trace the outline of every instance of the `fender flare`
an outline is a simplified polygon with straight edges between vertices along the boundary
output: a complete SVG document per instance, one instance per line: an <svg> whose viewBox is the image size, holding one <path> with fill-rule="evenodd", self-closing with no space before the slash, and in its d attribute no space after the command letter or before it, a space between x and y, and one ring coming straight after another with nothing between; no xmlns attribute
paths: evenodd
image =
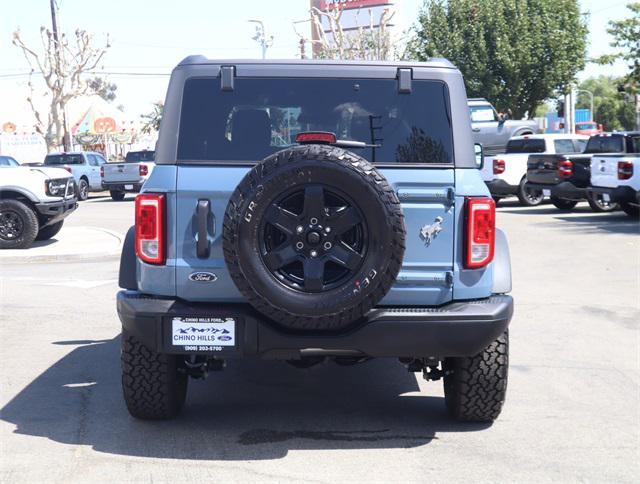
<svg viewBox="0 0 640 484"><path fill-rule="evenodd" d="M123 289L134 290L138 290L137 273L137 260L135 252L135 227L133 226L128 230L124 241L120 260L119 277L118 285Z"/></svg>
<svg viewBox="0 0 640 484"><path fill-rule="evenodd" d="M509 293L512 289L511 264L509 248L507 238L503 231L499 229L496 229L495 240L495 247L493 265L493 277L492 294L502 294Z"/></svg>
<svg viewBox="0 0 640 484"><path fill-rule="evenodd" d="M2 198L2 193L7 192L12 192L17 193L23 196L31 202L34 203L40 203L40 198L36 194L27 189L23 187L11 185L5 185L0 188L0 198Z"/></svg>

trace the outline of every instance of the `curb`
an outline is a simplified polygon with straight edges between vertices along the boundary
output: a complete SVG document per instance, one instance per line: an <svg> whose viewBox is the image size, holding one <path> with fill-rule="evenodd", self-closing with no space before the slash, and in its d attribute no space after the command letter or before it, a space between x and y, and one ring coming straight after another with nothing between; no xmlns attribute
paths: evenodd
<svg viewBox="0 0 640 484"><path fill-rule="evenodd" d="M117 247L107 250L85 253L46 254L31 255L27 252L31 249L13 250L10 252L24 252L25 255L12 256L3 256L0 251L0 265L35 262L65 262L91 260L95 259L119 257L120 255L124 239L124 235L114 231L105 228L84 226L85 227L73 227L101 232L117 240Z"/></svg>

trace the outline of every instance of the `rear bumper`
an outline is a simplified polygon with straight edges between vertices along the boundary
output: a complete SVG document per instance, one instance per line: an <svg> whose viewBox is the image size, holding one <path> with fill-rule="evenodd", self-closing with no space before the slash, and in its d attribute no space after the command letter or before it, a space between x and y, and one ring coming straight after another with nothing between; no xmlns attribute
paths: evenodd
<svg viewBox="0 0 640 484"><path fill-rule="evenodd" d="M554 185L550 185L537 183L527 182L526 186L533 190L546 191L547 189L550 193L550 196L556 198L572 200L584 200L587 196L587 189L579 187L568 181L564 181Z"/></svg>
<svg viewBox="0 0 640 484"><path fill-rule="evenodd" d="M608 201L616 203L638 203L638 198L640 193L629 186L620 186L615 188L603 187L590 187L587 189L588 193L595 195L605 195L609 197Z"/></svg>
<svg viewBox="0 0 640 484"><path fill-rule="evenodd" d="M101 184L104 190L114 191L131 192L140 192L144 182L133 182L129 183L119 182L108 182L102 181Z"/></svg>
<svg viewBox="0 0 640 484"><path fill-rule="evenodd" d="M507 328L513 313L513 299L506 295L497 295L482 300L455 302L436 308L382 308L371 310L357 327L339 334L295 334L279 329L246 304L231 305L190 303L179 300L157 298L134 291L119 291L117 298L117 311L123 327L133 334L152 350L159 353L193 354L202 353L224 358L255 356L273 359L296 359L306 355L392 357L438 357L475 355L497 338ZM221 347L214 351L185 351L184 347L171 345L171 325L173 317L234 318L236 322L236 347Z"/></svg>
<svg viewBox="0 0 640 484"><path fill-rule="evenodd" d="M42 203L34 204L39 214L40 223L40 227L51 225L62 220L75 210L78 206L77 199L75 197L55 202Z"/></svg>
<svg viewBox="0 0 640 484"><path fill-rule="evenodd" d="M500 196L504 196L513 195L517 194L518 189L518 185L510 185L505 181L501 179L496 179L485 182L489 190L492 195Z"/></svg>

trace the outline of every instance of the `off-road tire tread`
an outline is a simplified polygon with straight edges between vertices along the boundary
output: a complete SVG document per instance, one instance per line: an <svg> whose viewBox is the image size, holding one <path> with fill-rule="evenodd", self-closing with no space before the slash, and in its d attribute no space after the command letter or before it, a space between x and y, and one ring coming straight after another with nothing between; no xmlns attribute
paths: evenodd
<svg viewBox="0 0 640 484"><path fill-rule="evenodd" d="M39 241L51 239L53 237L60 231L63 225L64 219L58 222L40 229L35 239Z"/></svg>
<svg viewBox="0 0 640 484"><path fill-rule="evenodd" d="M115 201L120 201L124 200L125 196L125 192L116 190L111 190L110 193L111 198Z"/></svg>
<svg viewBox="0 0 640 484"><path fill-rule="evenodd" d="M506 331L480 353L472 357L445 358L444 367L445 373L444 382L445 402L449 413L454 418L461 421L476 422L492 422L499 416L506 397L508 369L508 331Z"/></svg>
<svg viewBox="0 0 640 484"><path fill-rule="evenodd" d="M135 418L147 420L160 420L173 418L179 413L185 401L188 379L187 374L179 371L178 359L175 355L159 354L152 351L135 337L123 329L121 358L122 366L122 384L125 401L129 412Z"/></svg>
<svg viewBox="0 0 640 484"><path fill-rule="evenodd" d="M39 222L35 212L30 206L18 200L10 199L0 199L0 204L8 205L14 210L22 214L24 228L21 236L14 240L6 240L0 239L0 249L25 249L30 247L38 235L39 227Z"/></svg>
<svg viewBox="0 0 640 484"><path fill-rule="evenodd" d="M253 168L250 173L237 188L229 201L223 222L223 250L226 263L232 278L238 288L252 306L271 319L289 328L308 330L320 330L342 329L361 317L386 295L394 283L401 266L405 248L405 224L400 202L394 189L372 164L365 159L339 147L312 144L293 147L271 155ZM255 292L250 283L242 274L235 248L237 233L234 227L241 216L240 209L249 193L249 189L255 189L265 177L282 164L294 164L311 160L333 162L361 175L359 179L374 189L384 204L387 219L392 227L392 249L387 268L381 272L377 287L372 291L355 306L344 310L313 316L295 314L282 307L275 306Z"/></svg>

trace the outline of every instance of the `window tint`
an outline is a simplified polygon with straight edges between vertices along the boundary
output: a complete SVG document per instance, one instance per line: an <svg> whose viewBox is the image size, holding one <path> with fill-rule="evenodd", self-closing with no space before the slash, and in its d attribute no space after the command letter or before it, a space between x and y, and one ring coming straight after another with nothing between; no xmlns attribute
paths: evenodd
<svg viewBox="0 0 640 484"><path fill-rule="evenodd" d="M155 151L149 151L143 150L145 151L134 151L128 152L125 158L125 162L133 162L131 163L140 162L150 162L154 161L155 157Z"/></svg>
<svg viewBox="0 0 640 484"><path fill-rule="evenodd" d="M498 120L495 110L490 106L470 106L470 116L472 122L493 122Z"/></svg>
<svg viewBox="0 0 640 484"><path fill-rule="evenodd" d="M634 136L632 137L628 137L628 144L627 151L630 153L640 153L640 136Z"/></svg>
<svg viewBox="0 0 640 484"><path fill-rule="evenodd" d="M327 131L335 133L339 139L361 141L375 146L356 150L371 162L451 163L453 158L452 136L448 110L448 97L445 85L441 82L414 80L411 94L399 94L396 80L364 79L278 79L272 78L250 79L235 79L234 91L221 91L219 79L190 79L185 85L179 134L178 160L204 160L255 161L294 144L296 134L305 131Z"/></svg>
<svg viewBox="0 0 640 484"><path fill-rule="evenodd" d="M624 152L624 137L620 135L615 136L592 136L588 142L584 153L620 153Z"/></svg>
<svg viewBox="0 0 640 484"><path fill-rule="evenodd" d="M0 167L12 167L19 166L19 164L14 158L6 156L0 156Z"/></svg>
<svg viewBox="0 0 640 484"><path fill-rule="evenodd" d="M531 138L529 139L513 139L508 141L506 149L506 153L545 153L545 140L537 138Z"/></svg>
<svg viewBox="0 0 640 484"><path fill-rule="evenodd" d="M44 164L47 165L52 165L75 164L83 164L83 159L82 155L78 154L58 154L56 155L48 155L45 157Z"/></svg>
<svg viewBox="0 0 640 484"><path fill-rule="evenodd" d="M574 145L574 140L570 139L555 139L554 142L554 146L556 153L565 154L572 153L581 152L582 150L577 151L576 145Z"/></svg>
<svg viewBox="0 0 640 484"><path fill-rule="evenodd" d="M90 166L98 166L99 164L97 156L92 154L88 154L90 155L87 155L88 161Z"/></svg>
<svg viewBox="0 0 640 484"><path fill-rule="evenodd" d="M587 140L585 139L574 139L574 142L576 153L583 153L587 145Z"/></svg>

